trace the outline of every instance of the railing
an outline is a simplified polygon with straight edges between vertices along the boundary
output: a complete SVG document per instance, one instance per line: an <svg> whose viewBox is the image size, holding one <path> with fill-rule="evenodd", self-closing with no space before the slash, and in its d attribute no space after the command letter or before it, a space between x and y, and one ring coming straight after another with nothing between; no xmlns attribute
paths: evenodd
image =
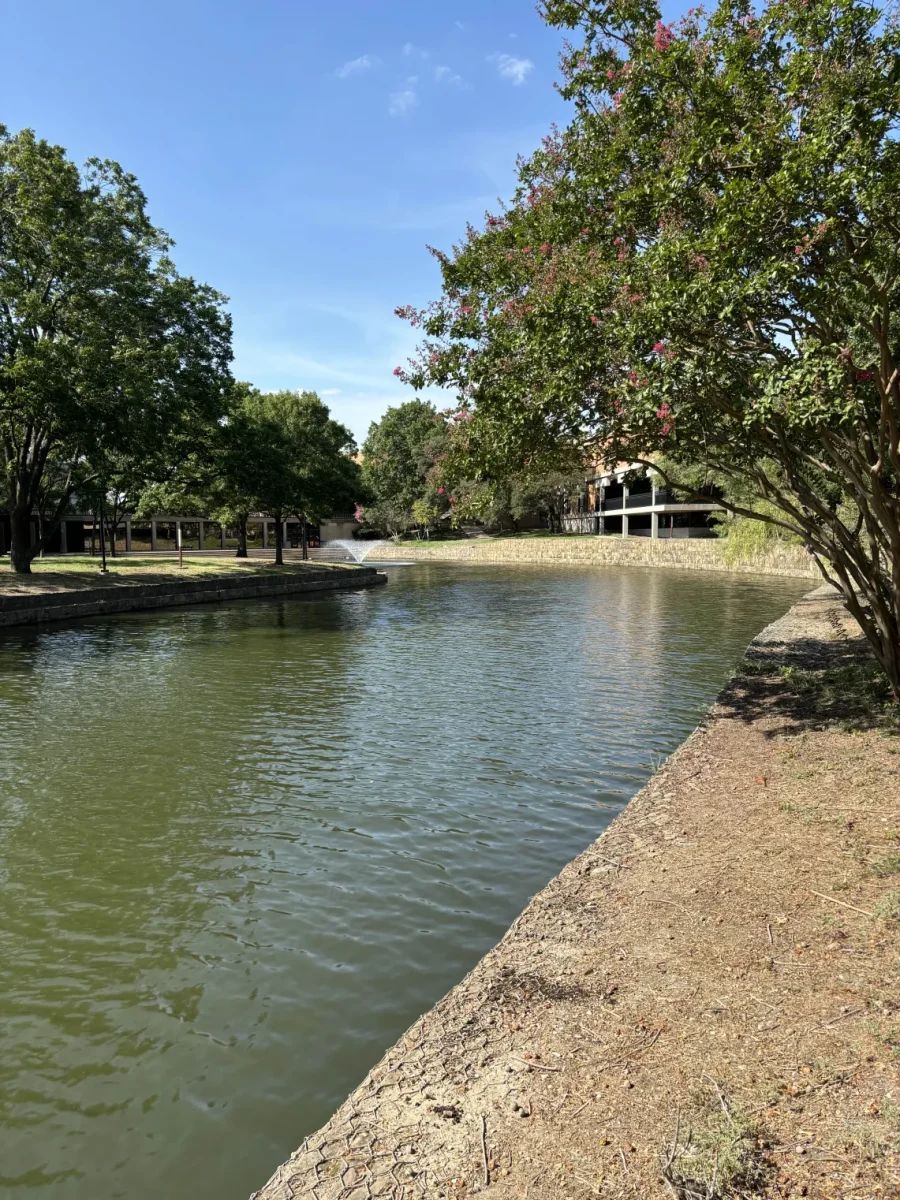
<svg viewBox="0 0 900 1200"><path fill-rule="evenodd" d="M653 493L650 491L636 493L630 493L625 500L625 508L650 507L654 504Z"/></svg>
<svg viewBox="0 0 900 1200"><path fill-rule="evenodd" d="M604 499L599 510L604 513L612 513L632 509L678 504L706 504L713 506L717 504L716 498L709 496L690 497L664 489L659 489L654 493L649 492L633 493L624 498L620 496L610 499Z"/></svg>

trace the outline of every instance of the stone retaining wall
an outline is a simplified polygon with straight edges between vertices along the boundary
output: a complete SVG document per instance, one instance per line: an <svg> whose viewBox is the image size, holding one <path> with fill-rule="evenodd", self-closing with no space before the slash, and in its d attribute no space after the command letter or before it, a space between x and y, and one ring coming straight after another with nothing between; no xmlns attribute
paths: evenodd
<svg viewBox="0 0 900 1200"><path fill-rule="evenodd" d="M97 587L64 591L0 596L0 627L42 623L48 621L203 603L375 586L386 583L388 577L371 567L349 568L307 569L300 573L211 576L193 580L176 580L146 584L118 584L115 588Z"/></svg>
<svg viewBox="0 0 900 1200"><path fill-rule="evenodd" d="M480 538L463 540L394 544L387 543L377 551L378 561L435 560L474 563L569 563L589 565L630 565L790 576L821 581L821 577L812 559L801 546L784 545L743 561L729 562L725 558L726 542L716 539L674 539L624 538L585 535L579 536L536 538Z"/></svg>

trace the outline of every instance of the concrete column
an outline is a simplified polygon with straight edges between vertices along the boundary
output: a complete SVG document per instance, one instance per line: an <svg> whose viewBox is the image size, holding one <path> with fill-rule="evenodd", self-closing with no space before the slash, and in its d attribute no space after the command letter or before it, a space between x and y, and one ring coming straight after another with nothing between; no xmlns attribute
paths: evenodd
<svg viewBox="0 0 900 1200"><path fill-rule="evenodd" d="M629 535L629 520L628 516L623 514L622 519L622 537L626 539Z"/></svg>
<svg viewBox="0 0 900 1200"><path fill-rule="evenodd" d="M126 515L125 520L125 546L126 552L132 552L132 532L131 519L130 515Z"/></svg>
<svg viewBox="0 0 900 1200"><path fill-rule="evenodd" d="M267 549L269 545L268 530L268 519L264 518L262 522L262 540L263 548Z"/></svg>
<svg viewBox="0 0 900 1200"><path fill-rule="evenodd" d="M220 526L220 541L221 549L224 550L226 549L226 530L225 523L221 521Z"/></svg>
<svg viewBox="0 0 900 1200"><path fill-rule="evenodd" d="M181 521L176 519L175 524L175 536L176 548L182 546L182 536Z"/></svg>
<svg viewBox="0 0 900 1200"><path fill-rule="evenodd" d="M658 539L659 533L659 514L654 511L651 515L651 539Z"/></svg>
<svg viewBox="0 0 900 1200"><path fill-rule="evenodd" d="M288 522L284 521L282 525L282 544L283 548L287 548L288 544Z"/></svg>
<svg viewBox="0 0 900 1200"><path fill-rule="evenodd" d="M625 538L628 536L628 517L625 513L627 500L629 493L628 487L623 482L622 508L623 512L622 521L622 537Z"/></svg>
<svg viewBox="0 0 900 1200"><path fill-rule="evenodd" d="M204 549L204 528L205 522L201 518L198 522L199 530L199 544L198 548L201 550Z"/></svg>
<svg viewBox="0 0 900 1200"><path fill-rule="evenodd" d="M152 519L150 523L151 537L151 551L157 551L157 523L155 519Z"/></svg>
<svg viewBox="0 0 900 1200"><path fill-rule="evenodd" d="M63 518L60 522L60 553L64 554L68 552L67 541L67 521Z"/></svg>

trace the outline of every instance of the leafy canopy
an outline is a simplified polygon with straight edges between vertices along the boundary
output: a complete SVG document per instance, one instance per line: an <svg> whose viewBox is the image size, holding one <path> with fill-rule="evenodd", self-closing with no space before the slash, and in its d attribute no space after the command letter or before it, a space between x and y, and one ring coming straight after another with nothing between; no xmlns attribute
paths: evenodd
<svg viewBox="0 0 900 1200"><path fill-rule="evenodd" d="M176 459L224 410L229 381L231 327L220 294L178 274L168 254L171 242L148 218L145 198L135 178L115 163L91 159L81 171L68 160L63 149L38 139L29 130L13 135L0 126L0 468L13 524L13 565L26 571L31 550L20 542L41 495L45 466L52 456L59 485L56 509L61 511L74 488L102 478L111 462Z"/></svg>
<svg viewBox="0 0 900 1200"><path fill-rule="evenodd" d="M423 313L400 310L426 331L421 356L400 373L413 384L454 386L467 413L473 467L487 475L527 462L549 445L572 442L605 463L667 459L670 483L689 465L716 473L764 504L733 505L798 535L839 585L897 690L900 686L900 367L898 320L900 38L895 20L860 0L772 0L759 12L746 0L723 0L709 16L696 9L677 25L666 25L648 0L545 0L548 21L581 30L581 46L566 49L562 92L576 107L568 129L553 132L522 167L520 186L511 204L441 259L443 298Z"/></svg>

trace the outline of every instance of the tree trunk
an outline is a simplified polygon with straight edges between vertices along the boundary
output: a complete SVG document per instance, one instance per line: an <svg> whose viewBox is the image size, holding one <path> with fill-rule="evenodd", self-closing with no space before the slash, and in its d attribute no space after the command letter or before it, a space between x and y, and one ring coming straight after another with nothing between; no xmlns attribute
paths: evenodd
<svg viewBox="0 0 900 1200"><path fill-rule="evenodd" d="M243 513L238 515L237 522L238 544L236 555L237 558L248 558L247 541L247 523L248 515Z"/></svg>
<svg viewBox="0 0 900 1200"><path fill-rule="evenodd" d="M29 509L21 505L10 509L11 533L10 560L13 571L18 574L31 574L31 563L33 556L31 544L31 513Z"/></svg>
<svg viewBox="0 0 900 1200"><path fill-rule="evenodd" d="M273 514L275 542L275 565L283 565L283 524L281 514Z"/></svg>
<svg viewBox="0 0 900 1200"><path fill-rule="evenodd" d="M301 533L301 560L308 560L308 539L307 520L304 514L300 516Z"/></svg>

